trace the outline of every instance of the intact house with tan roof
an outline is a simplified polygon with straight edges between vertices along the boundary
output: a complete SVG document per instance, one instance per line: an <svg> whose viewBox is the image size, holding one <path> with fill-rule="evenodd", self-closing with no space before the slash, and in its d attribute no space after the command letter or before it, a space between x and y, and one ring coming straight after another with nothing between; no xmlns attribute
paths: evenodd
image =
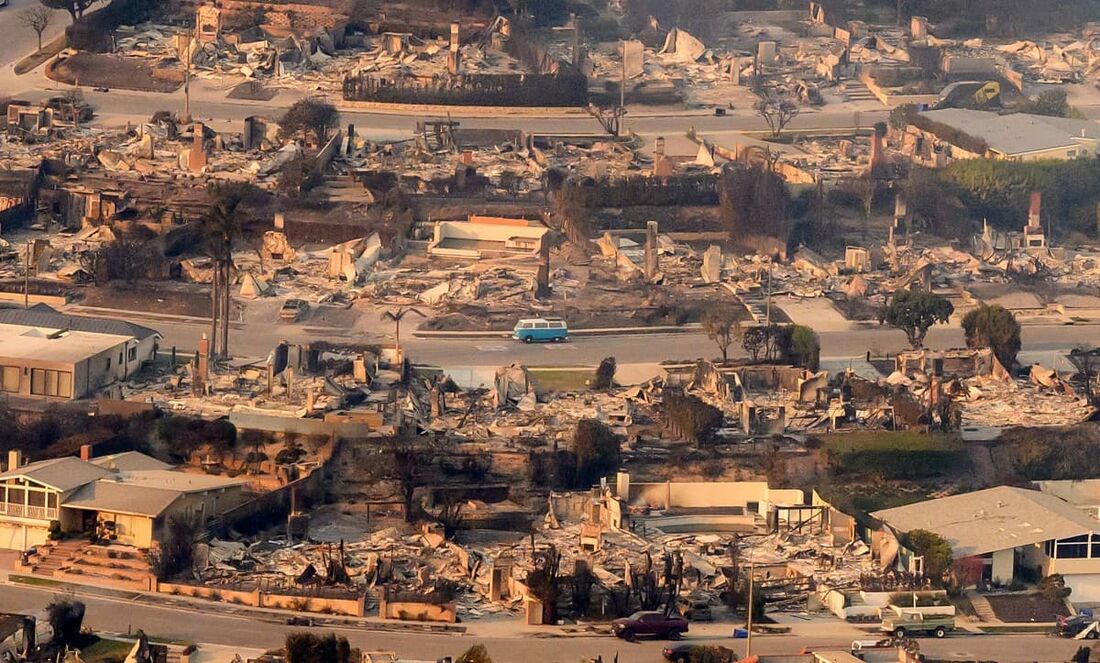
<svg viewBox="0 0 1100 663"><path fill-rule="evenodd" d="M1089 120L1051 117L1021 113L1004 114L966 109L949 108L922 112L912 119L903 137L902 151L910 154L915 162L932 167L944 166L954 160L981 158L1021 161L1052 159L1059 160L1095 157L1100 150L1100 124Z"/></svg>
<svg viewBox="0 0 1100 663"><path fill-rule="evenodd" d="M1025 568L1033 578L1061 574L1077 601L1100 601L1100 521L1054 494L1010 486L1001 486L921 502L871 513L887 534L878 549L884 563L896 561L899 570L921 572L921 560L904 548L905 535L914 530L926 530L939 535L950 544L957 565L980 568L980 577L987 582L1007 584L1020 577Z"/></svg>
<svg viewBox="0 0 1100 663"><path fill-rule="evenodd" d="M57 522L65 534L97 534L104 539L141 548L152 548L169 519L180 517L202 526L211 519L245 502L248 498L243 480L177 471L167 464L135 451L88 460L75 457L64 457L24 464L18 450L8 453L8 469L0 475L0 548L25 551L48 541L51 523Z"/></svg>
<svg viewBox="0 0 1100 663"><path fill-rule="evenodd" d="M42 304L26 309L0 309L0 392L12 396L48 399L74 400L92 396L139 371L144 363L154 359L160 334L154 330L121 320L66 315Z"/></svg>

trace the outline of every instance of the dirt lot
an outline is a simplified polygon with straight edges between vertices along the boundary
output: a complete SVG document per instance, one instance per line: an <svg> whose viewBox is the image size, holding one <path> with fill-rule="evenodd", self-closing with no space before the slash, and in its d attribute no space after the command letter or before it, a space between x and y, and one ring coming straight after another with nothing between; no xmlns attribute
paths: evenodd
<svg viewBox="0 0 1100 663"><path fill-rule="evenodd" d="M546 316L564 318L571 329L583 329L625 327L676 326L699 321L701 314L708 302L713 305L714 299L698 300L687 297L675 304L653 306L638 302L630 306L629 297L623 297L628 301L618 306L604 308L597 306L582 308L573 302L554 302L549 310L527 311L516 309L504 311L495 311L472 305L464 306L457 310L433 318L423 323L420 328L427 330L470 331L512 331L518 318ZM750 319L747 310L732 298L726 303L735 307L740 319L745 322Z"/></svg>
<svg viewBox="0 0 1100 663"><path fill-rule="evenodd" d="M1064 602L1058 601L1049 601L1039 594L1004 594L1002 595L987 595L986 598L998 619L1010 623L1033 622L1054 622L1058 616L1069 616Z"/></svg>
<svg viewBox="0 0 1100 663"><path fill-rule="evenodd" d="M89 286L83 290L83 298L79 303L86 306L199 317L204 317L210 314L211 301L208 288L191 284L177 284L140 282L132 285L117 283L99 287Z"/></svg>
<svg viewBox="0 0 1100 663"><path fill-rule="evenodd" d="M46 73L49 78L63 83L88 87L99 87L125 89L149 92L173 92L183 84L184 70L180 67L155 68L139 59L122 57L114 55L81 52L69 57L55 62L47 67Z"/></svg>

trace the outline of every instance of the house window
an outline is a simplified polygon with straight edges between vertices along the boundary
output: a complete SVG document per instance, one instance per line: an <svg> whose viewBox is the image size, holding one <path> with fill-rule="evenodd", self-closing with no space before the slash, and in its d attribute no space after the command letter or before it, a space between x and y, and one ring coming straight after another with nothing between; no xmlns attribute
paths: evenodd
<svg viewBox="0 0 1100 663"><path fill-rule="evenodd" d="M111 369L112 361L110 357L107 357L106 362L106 370L110 370Z"/></svg>
<svg viewBox="0 0 1100 663"><path fill-rule="evenodd" d="M22 371L19 367L11 366L0 366L0 390L7 392L15 393L19 391Z"/></svg>
<svg viewBox="0 0 1100 663"><path fill-rule="evenodd" d="M132 362L137 359L137 347L133 347L128 349L128 361Z"/></svg>
<svg viewBox="0 0 1100 663"><path fill-rule="evenodd" d="M1059 540L1055 543L1057 559L1080 559L1089 557L1089 534Z"/></svg>
<svg viewBox="0 0 1100 663"><path fill-rule="evenodd" d="M72 398L72 373L46 369L32 369L31 378L31 393L37 395Z"/></svg>

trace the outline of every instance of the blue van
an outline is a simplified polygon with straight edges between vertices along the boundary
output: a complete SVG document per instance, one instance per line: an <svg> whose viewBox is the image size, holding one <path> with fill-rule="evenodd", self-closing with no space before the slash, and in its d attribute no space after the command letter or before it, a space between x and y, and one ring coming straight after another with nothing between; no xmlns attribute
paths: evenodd
<svg viewBox="0 0 1100 663"><path fill-rule="evenodd" d="M565 320L554 318L532 318L528 319L521 319L516 323L512 338L528 343L539 341L561 342L568 338L568 328Z"/></svg>

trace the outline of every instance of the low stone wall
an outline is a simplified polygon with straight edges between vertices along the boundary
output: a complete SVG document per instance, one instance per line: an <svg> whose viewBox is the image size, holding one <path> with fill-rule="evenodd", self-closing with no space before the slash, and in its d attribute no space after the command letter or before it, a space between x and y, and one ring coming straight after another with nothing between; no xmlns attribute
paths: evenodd
<svg viewBox="0 0 1100 663"><path fill-rule="evenodd" d="M260 592L260 607L278 609L285 609L362 617L366 616L366 601L365 594L361 594L357 597L342 598L317 596L296 596L275 594Z"/></svg>
<svg viewBox="0 0 1100 663"><path fill-rule="evenodd" d="M440 604L407 602L389 602L382 598L379 604L379 617L385 619L395 619L405 621L456 623L457 619L455 603Z"/></svg>
<svg viewBox="0 0 1100 663"><path fill-rule="evenodd" d="M205 599L253 607L290 610L315 613L344 615L355 617L366 617L366 599L365 594L343 598L330 596L289 595L265 592L257 588L247 590L175 583L159 582L156 586L156 592Z"/></svg>

